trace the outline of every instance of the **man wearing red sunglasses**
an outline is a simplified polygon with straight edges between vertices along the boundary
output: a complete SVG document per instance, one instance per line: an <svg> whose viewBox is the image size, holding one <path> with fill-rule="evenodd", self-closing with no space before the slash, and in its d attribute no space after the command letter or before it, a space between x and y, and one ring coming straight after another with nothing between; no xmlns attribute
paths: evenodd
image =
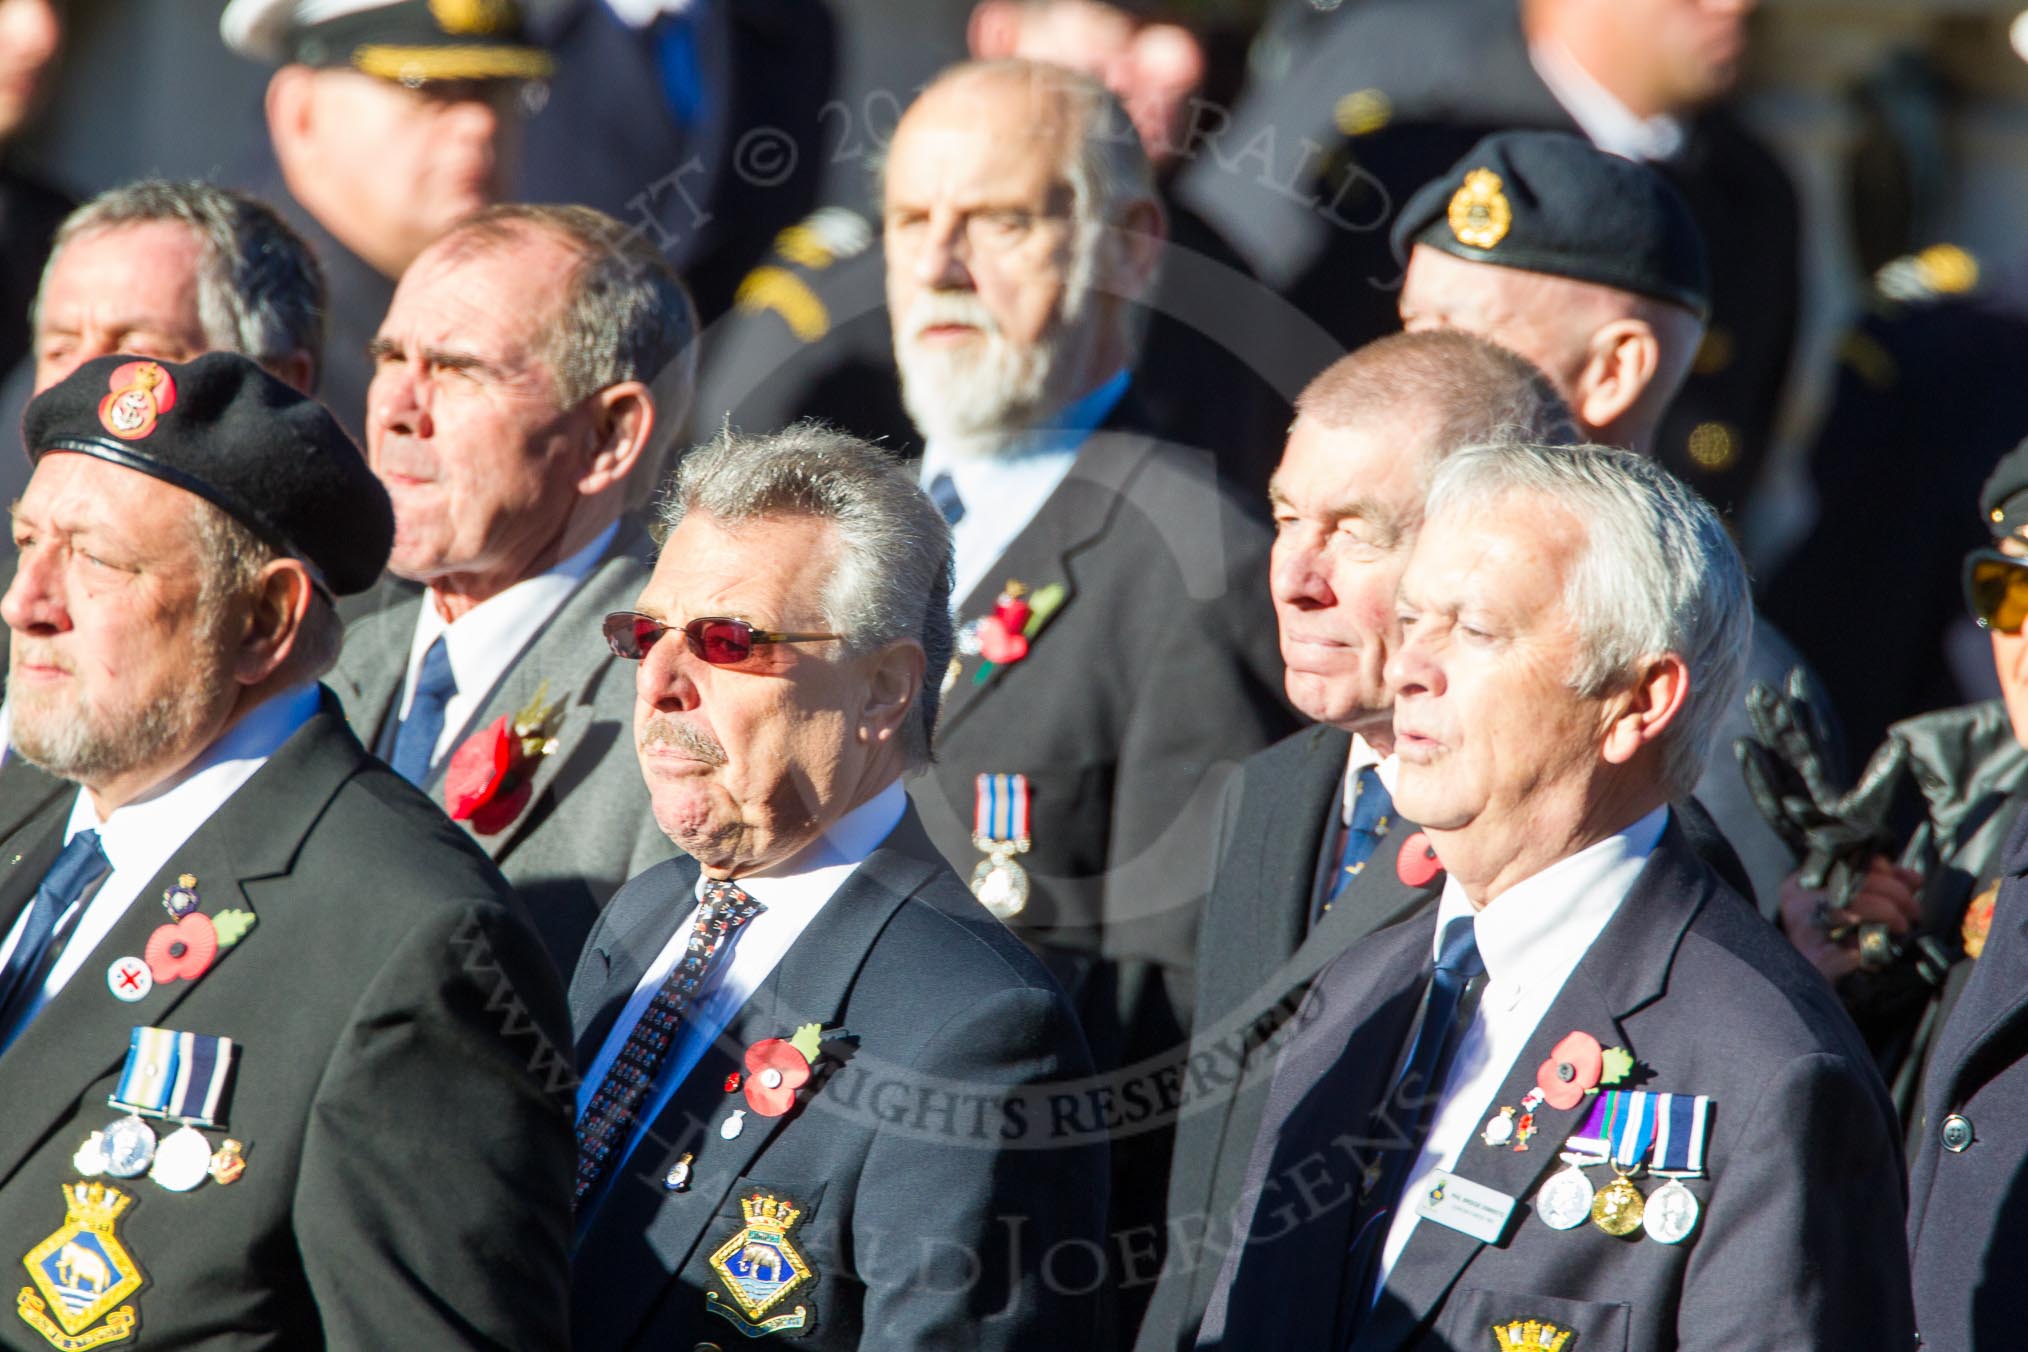
<svg viewBox="0 0 2028 1352"><path fill-rule="evenodd" d="M624 732L633 697L628 673L597 639L602 617L633 600L648 576L653 549L644 526L623 509L688 411L696 320L685 290L664 261L610 218L585 207L509 207L482 212L427 249L403 277L372 346L375 368L368 408L368 457L394 503L398 532L389 570L426 588L353 622L333 682L362 741L438 802L473 835L526 899L561 970L567 972L598 910L626 878L670 853L649 816Z"/></svg>

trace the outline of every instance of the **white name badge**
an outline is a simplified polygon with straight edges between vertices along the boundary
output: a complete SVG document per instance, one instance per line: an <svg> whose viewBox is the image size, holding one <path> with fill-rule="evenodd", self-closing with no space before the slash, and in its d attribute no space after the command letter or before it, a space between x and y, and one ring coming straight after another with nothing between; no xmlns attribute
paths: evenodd
<svg viewBox="0 0 2028 1352"><path fill-rule="evenodd" d="M1429 1175L1415 1197L1415 1210L1417 1215L1489 1244L1498 1243L1504 1233L1516 1204L1515 1198L1474 1181L1441 1171Z"/></svg>

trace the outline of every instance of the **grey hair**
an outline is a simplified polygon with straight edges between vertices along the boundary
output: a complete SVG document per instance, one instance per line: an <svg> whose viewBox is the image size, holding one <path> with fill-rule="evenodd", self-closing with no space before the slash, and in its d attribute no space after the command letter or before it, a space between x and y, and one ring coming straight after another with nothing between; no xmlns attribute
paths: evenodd
<svg viewBox="0 0 2028 1352"><path fill-rule="evenodd" d="M1712 507L1657 463L1627 450L1589 446L1509 446L1467 450L1443 462L1434 476L1427 504L1429 518L1454 510L1489 507L1519 493L1568 511L1585 529L1585 545L1566 582L1564 604L1581 640L1581 657L1570 684L1583 695L1597 696L1632 678L1645 661L1675 653L1688 667L1689 687L1682 713L1662 734L1663 778L1672 798L1688 795L1701 776L1721 722L1739 695L1751 636L1752 611L1746 570L1737 549Z"/></svg>
<svg viewBox="0 0 2028 1352"><path fill-rule="evenodd" d="M953 654L954 636L950 611L953 569L950 529L925 493L880 449L862 439L809 420L768 435L746 435L727 427L717 438L686 455L672 479L659 513L664 531L673 531L693 510L724 523L783 516L809 516L833 524L841 556L824 592L823 607L829 628L845 636L845 649L854 653L872 652L897 642L917 643L925 655L924 678L916 699L917 717L903 724L902 749L910 769L930 764L941 696L940 683Z"/></svg>
<svg viewBox="0 0 2028 1352"><path fill-rule="evenodd" d="M247 526L207 500L194 499L194 518L200 563L199 608L201 623L214 627L231 613L224 600L252 593L265 566L282 554ZM298 682L319 678L335 666L342 647L344 627L333 602L319 590L313 588L307 613L299 629L287 666L289 678ZM218 637L214 630L207 630L206 638Z"/></svg>
<svg viewBox="0 0 2028 1352"><path fill-rule="evenodd" d="M160 222L182 223L195 233L204 247L197 288L199 318L208 344L214 349L239 353L270 369L298 353L308 355L314 370L321 370L327 292L323 272L309 246L269 207L246 195L198 181L147 179L111 188L72 211L56 232L31 311L31 329L38 327L42 296L65 247L77 238L120 227Z"/></svg>
<svg viewBox="0 0 2028 1352"><path fill-rule="evenodd" d="M546 355L560 404L568 408L615 384L636 380L653 386L661 425L672 429L685 421L696 385L698 317L690 295L669 263L635 231L603 212L582 205L500 204L483 209L459 223L432 248L456 257L517 244L531 232L548 234L574 251L580 258L546 338Z"/></svg>

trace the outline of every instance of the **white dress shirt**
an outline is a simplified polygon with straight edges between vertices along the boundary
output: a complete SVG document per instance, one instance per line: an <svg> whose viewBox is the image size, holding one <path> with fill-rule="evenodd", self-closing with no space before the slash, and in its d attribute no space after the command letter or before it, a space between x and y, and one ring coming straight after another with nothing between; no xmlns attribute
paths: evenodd
<svg viewBox="0 0 2028 1352"><path fill-rule="evenodd" d="M1665 162L1681 151L1687 134L1680 120L1664 114L1643 118L1634 113L1589 73L1561 42L1547 41L1530 44L1530 61L1559 104L1568 112L1581 131L1600 149L1636 161Z"/></svg>
<svg viewBox="0 0 2028 1352"><path fill-rule="evenodd" d="M1361 734L1354 733L1352 742L1347 771L1342 782L1339 824L1340 828L1349 828L1352 820L1360 771L1372 767L1391 800L1394 795L1399 762L1397 757L1391 754L1383 758Z"/></svg>
<svg viewBox="0 0 2028 1352"><path fill-rule="evenodd" d="M1434 1171L1452 1169L1464 1148L1498 1107L1493 1101L1561 989L1624 900L1664 832L1668 809L1658 808L1619 833L1558 862L1507 890L1482 910L1476 910L1454 877L1446 880L1431 946L1433 955L1447 924L1460 917L1474 917L1474 938L1487 975L1476 1010L1459 1043L1423 1148L1410 1172L1402 1197L1420 1196ZM1380 1258L1375 1298L1420 1220L1412 1206L1402 1204L1393 1215Z"/></svg>
<svg viewBox="0 0 2028 1352"><path fill-rule="evenodd" d="M939 474L949 474L966 511L952 530L954 553L953 610L960 608L1071 470L1084 442L1112 411L1126 391L1130 375L1124 369L1089 394L1065 408L1047 428L1027 432L996 454L954 452L949 445L933 441L926 446L920 472L920 482L926 489Z"/></svg>
<svg viewBox="0 0 2028 1352"><path fill-rule="evenodd" d="M467 722L524 649L588 574L619 531L616 521L589 544L543 573L513 585L469 610L454 622L446 623L427 592L419 609L397 716L406 719L421 666L434 640L443 635L457 691L446 703L443 726L431 757L432 765L450 752ZM586 635L586 643L603 643L597 634Z"/></svg>
<svg viewBox="0 0 2028 1352"><path fill-rule="evenodd" d="M898 780L840 818L822 837L778 872L739 877L736 883L767 909L728 934L730 952L704 995L684 1015L681 1033L667 1055L614 1169L623 1163L730 1020L769 976L799 936L837 890L902 820L908 799ZM698 907L693 905L645 972L583 1078L576 1107L581 1118L639 1020L686 949ZM694 895L700 902L705 879L700 873Z"/></svg>
<svg viewBox="0 0 2028 1352"><path fill-rule="evenodd" d="M264 765L267 759L318 711L320 695L316 682L307 682L277 694L250 711L174 782L120 807L101 822L86 790L78 790L65 831L65 845L82 830L96 830L112 869L89 899L72 904L57 920L56 935L70 934L56 963L16 1027L21 1028L90 961L100 967L123 954L94 955L98 945L180 847ZM4 966L22 937L31 908L25 906L0 948L0 968Z"/></svg>

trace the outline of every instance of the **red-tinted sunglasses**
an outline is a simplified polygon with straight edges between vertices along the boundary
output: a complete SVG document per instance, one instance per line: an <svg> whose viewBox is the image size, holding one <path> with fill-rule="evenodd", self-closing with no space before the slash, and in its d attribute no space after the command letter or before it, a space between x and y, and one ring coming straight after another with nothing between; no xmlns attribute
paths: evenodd
<svg viewBox="0 0 2028 1352"><path fill-rule="evenodd" d="M746 661L758 645L842 639L843 635L832 633L789 633L757 629L743 620L727 617L700 617L680 626L668 625L639 612L623 611L608 614L603 623L603 633L615 654L625 659L641 661L657 641L673 630L682 632L693 655L712 665L733 665Z"/></svg>

